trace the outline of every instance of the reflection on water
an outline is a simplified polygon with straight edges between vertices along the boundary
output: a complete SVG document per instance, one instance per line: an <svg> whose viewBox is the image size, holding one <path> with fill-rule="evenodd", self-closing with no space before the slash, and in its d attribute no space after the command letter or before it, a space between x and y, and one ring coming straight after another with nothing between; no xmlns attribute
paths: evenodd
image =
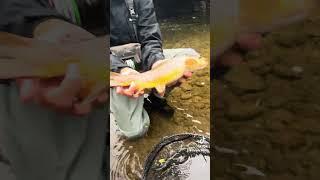
<svg viewBox="0 0 320 180"><path fill-rule="evenodd" d="M143 168L140 160L138 154L134 151L133 146L130 145L126 146L125 143L125 139L123 139L119 131L117 131L114 119L111 116L110 126L110 130L111 138L110 136L111 151L110 155L111 159L110 163L112 171L110 176L112 180L121 179L128 179L141 178L142 176L141 172ZM127 172L127 168L131 169L129 170L134 176L128 173L125 172Z"/></svg>
<svg viewBox="0 0 320 180"><path fill-rule="evenodd" d="M181 133L197 133L206 135L210 135L209 130L210 124L209 120L210 106L209 67L201 72L194 73L194 76L180 87L174 89L167 98L171 106L175 107L175 112L174 116L169 118L165 115L158 112L153 112L150 114L151 122L150 128L145 137L133 141L129 141L121 138L112 119L110 123L111 125L111 143L111 179L116 180L129 179L127 180L141 179L143 167L145 159L155 145L165 136ZM197 18L190 17L189 19L184 19L180 21L166 21L161 23L161 27L164 39L164 48L193 48L203 56L209 59L209 47L210 41L209 34L209 26L200 22Z"/></svg>

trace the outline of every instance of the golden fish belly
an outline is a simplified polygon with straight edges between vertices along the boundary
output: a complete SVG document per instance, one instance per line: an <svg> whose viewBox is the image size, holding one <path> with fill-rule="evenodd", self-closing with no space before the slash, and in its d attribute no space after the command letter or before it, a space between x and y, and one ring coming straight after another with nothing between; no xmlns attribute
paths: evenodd
<svg viewBox="0 0 320 180"><path fill-rule="evenodd" d="M136 80L135 82L139 88L140 89L147 89L154 88L158 86L165 86L177 80L181 77L182 77L184 72L184 68L178 67L174 67L176 68L170 68L169 72L168 69L163 69L163 72L161 69L158 71L153 71L141 74L141 79Z"/></svg>

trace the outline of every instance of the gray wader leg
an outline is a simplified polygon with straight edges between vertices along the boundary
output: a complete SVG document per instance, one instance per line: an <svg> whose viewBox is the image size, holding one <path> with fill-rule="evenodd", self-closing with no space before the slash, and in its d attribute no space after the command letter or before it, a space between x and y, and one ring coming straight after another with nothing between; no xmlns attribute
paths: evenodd
<svg viewBox="0 0 320 180"><path fill-rule="evenodd" d="M106 144L107 122L107 106L95 110L90 115L83 117L68 116L51 111L49 109L32 104L25 104L20 101L19 97L18 90L15 84L9 85L0 85L0 136L4 154L10 161L12 170L15 175L17 180L100 180L107 178L102 169L103 159Z"/></svg>
<svg viewBox="0 0 320 180"><path fill-rule="evenodd" d="M113 88L111 89L110 90L110 110L121 133L128 138L135 138L143 136L146 133L148 129L150 124L150 120L148 115L146 111L143 107L144 102L144 98L143 96L138 98L132 98L117 94L115 89Z"/></svg>

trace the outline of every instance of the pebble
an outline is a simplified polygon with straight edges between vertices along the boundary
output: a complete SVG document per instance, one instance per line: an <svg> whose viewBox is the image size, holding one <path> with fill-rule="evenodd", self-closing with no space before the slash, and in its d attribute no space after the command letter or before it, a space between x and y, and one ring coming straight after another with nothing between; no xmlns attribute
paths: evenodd
<svg viewBox="0 0 320 180"><path fill-rule="evenodd" d="M247 92L256 92L264 90L266 86L264 80L259 76L253 73L246 64L242 65L239 65L234 67L225 75L224 80L226 80L229 84L234 93L239 94L243 94Z"/></svg>
<svg viewBox="0 0 320 180"><path fill-rule="evenodd" d="M192 86L188 83L184 83L180 86L183 91L188 91L192 90Z"/></svg>
<svg viewBox="0 0 320 180"><path fill-rule="evenodd" d="M204 70L205 71L199 71L195 73L196 76L201 78L208 75L209 74L208 71Z"/></svg>
<svg viewBox="0 0 320 180"><path fill-rule="evenodd" d="M201 87L205 86L205 82L197 81L195 84L196 86Z"/></svg>
<svg viewBox="0 0 320 180"><path fill-rule="evenodd" d="M298 74L303 72L305 70L300 66L293 66L291 69L294 73Z"/></svg>
<svg viewBox="0 0 320 180"><path fill-rule="evenodd" d="M303 68L299 66L294 66L290 68L290 67L283 65L279 65L281 64L277 65L273 68L273 73L277 76L281 78L298 79L302 78Z"/></svg>
<svg viewBox="0 0 320 180"><path fill-rule="evenodd" d="M250 103L233 103L235 104L230 104L230 105L226 114L229 119L237 121L245 120L249 120L259 115L263 112L263 108L259 106L256 106L256 104Z"/></svg>
<svg viewBox="0 0 320 180"><path fill-rule="evenodd" d="M185 93L181 94L181 99L183 100L187 100L191 98L192 97L191 93Z"/></svg>

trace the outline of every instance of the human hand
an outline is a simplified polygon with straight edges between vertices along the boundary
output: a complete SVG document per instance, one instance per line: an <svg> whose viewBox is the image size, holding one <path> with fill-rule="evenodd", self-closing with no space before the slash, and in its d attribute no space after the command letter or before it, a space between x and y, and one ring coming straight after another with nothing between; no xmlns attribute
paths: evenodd
<svg viewBox="0 0 320 180"><path fill-rule="evenodd" d="M184 72L183 76L176 81L171 83L166 86L171 87L178 86L182 83L186 81L186 79L190 78L192 76L192 72L188 71L186 72ZM152 67L152 69L157 67L166 61L168 60L160 60L156 62L155 62ZM165 90L164 88L162 92L158 92L159 95L163 97L165 94Z"/></svg>
<svg viewBox="0 0 320 180"><path fill-rule="evenodd" d="M129 87L116 87L116 92L119 94L124 95L130 97L137 98L142 95L144 94L144 92L143 90L139 90L134 82L132 82ZM125 75L134 74L138 74L140 73L135 70L127 67L125 68L123 68L120 72L120 74Z"/></svg>
<svg viewBox="0 0 320 180"><path fill-rule="evenodd" d="M90 112L91 108L91 104L82 105L80 106L77 96L81 89L82 83L81 78L78 71L78 67L75 65L69 65L68 69L64 77L45 79L34 78L30 79L17 79L16 81L20 90L20 96L23 102L31 102L62 112L66 112L75 114L80 115Z"/></svg>
<svg viewBox="0 0 320 180"><path fill-rule="evenodd" d="M79 93L82 86L82 81L78 67L74 64L71 64L68 68L65 77L60 77L48 79L28 78L17 79L18 86L20 90L20 95L23 102L35 102L44 106L58 111L70 113L78 115L83 115L88 114L91 110L93 105L97 103L104 103L108 100L107 92L102 93L94 102L85 104L80 104ZM60 20L52 19L39 24L34 31L34 38L59 43L64 43L68 42L73 43L94 38L96 37L94 35L77 26L71 24Z"/></svg>
<svg viewBox="0 0 320 180"><path fill-rule="evenodd" d="M243 56L240 52L239 54L239 49L242 51L248 51L255 50L261 48L262 44L262 39L261 35L256 33L251 33L253 34L245 34L238 37L240 38L237 39L235 47L232 48L228 50L219 57L218 58L216 66L222 66L229 67L243 63Z"/></svg>

